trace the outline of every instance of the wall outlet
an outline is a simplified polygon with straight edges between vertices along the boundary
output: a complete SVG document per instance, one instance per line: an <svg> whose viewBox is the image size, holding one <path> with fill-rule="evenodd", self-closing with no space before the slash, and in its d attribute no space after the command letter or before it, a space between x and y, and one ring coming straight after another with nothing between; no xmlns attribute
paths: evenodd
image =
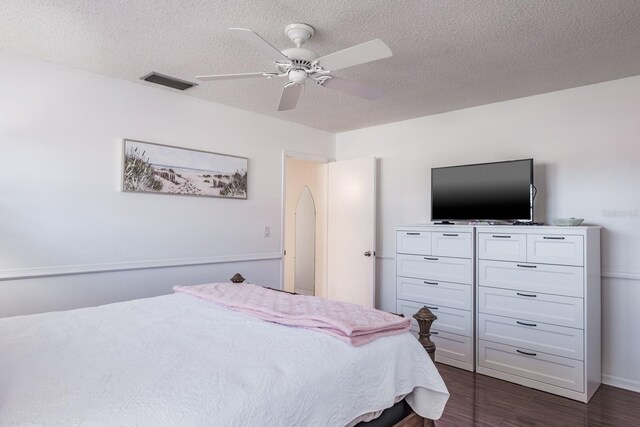
<svg viewBox="0 0 640 427"><path fill-rule="evenodd" d="M264 238L270 238L271 234L271 226L269 225L265 225L264 228Z"/></svg>

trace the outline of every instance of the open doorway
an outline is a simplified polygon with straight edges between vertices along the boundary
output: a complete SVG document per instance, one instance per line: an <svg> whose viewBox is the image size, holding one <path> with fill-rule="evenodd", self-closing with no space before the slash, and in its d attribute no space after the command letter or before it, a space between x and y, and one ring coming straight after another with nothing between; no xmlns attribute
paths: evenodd
<svg viewBox="0 0 640 427"><path fill-rule="evenodd" d="M319 158L302 154L285 152L283 158L283 234L284 249L283 266L283 289L291 292L326 297L327 205L327 159Z"/></svg>
<svg viewBox="0 0 640 427"><path fill-rule="evenodd" d="M330 162L326 159L304 154L284 151L283 155L282 240L283 247L282 270L282 290L359 304L372 308L375 303L375 245L376 223L376 158L370 157Z"/></svg>
<svg viewBox="0 0 640 427"><path fill-rule="evenodd" d="M313 196L308 186L305 185L297 201L294 214L295 218L294 275L294 284L293 288L296 293L307 295L315 295L315 285L316 237L317 217L315 203Z"/></svg>

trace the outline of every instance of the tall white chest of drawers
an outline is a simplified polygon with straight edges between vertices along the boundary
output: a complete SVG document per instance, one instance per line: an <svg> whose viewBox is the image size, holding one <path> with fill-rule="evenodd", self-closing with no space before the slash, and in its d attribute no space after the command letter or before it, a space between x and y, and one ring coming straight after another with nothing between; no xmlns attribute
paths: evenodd
<svg viewBox="0 0 640 427"><path fill-rule="evenodd" d="M476 254L477 314L476 372L488 375L584 402L588 401L601 383L600 244L600 227L585 227L480 226L476 228L477 247Z"/></svg>
<svg viewBox="0 0 640 427"><path fill-rule="evenodd" d="M436 361L472 371L475 367L474 360L474 252L475 234L472 226L431 225L433 226L405 226L396 228L396 281L397 311L409 318L425 305L431 309L438 319L432 326L432 339L437 346ZM417 333L418 329L415 320L411 330Z"/></svg>

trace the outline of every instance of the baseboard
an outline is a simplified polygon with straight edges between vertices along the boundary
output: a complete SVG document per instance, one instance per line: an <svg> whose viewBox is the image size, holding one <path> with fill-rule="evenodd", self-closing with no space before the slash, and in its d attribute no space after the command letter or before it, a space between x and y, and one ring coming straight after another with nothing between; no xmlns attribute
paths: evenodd
<svg viewBox="0 0 640 427"><path fill-rule="evenodd" d="M608 385L640 393L640 381L628 379L606 374L602 374L602 383Z"/></svg>
<svg viewBox="0 0 640 427"><path fill-rule="evenodd" d="M158 260L149 260L129 262L77 265L69 265L46 267L40 267L20 269L8 269L0 270L0 281L36 278L82 274L90 274L121 271L160 268L178 267L200 265L225 263L259 261L281 259L282 255L278 252L272 253L241 255L232 255L191 258L182 258Z"/></svg>

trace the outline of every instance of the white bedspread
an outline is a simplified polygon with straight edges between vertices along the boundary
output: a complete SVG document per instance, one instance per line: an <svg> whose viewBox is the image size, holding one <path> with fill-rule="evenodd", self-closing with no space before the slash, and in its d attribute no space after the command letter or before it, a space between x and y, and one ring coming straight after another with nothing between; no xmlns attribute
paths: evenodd
<svg viewBox="0 0 640 427"><path fill-rule="evenodd" d="M363 414L392 406L395 397L410 393L407 400L416 412L425 417L438 419L448 397L446 387L426 353L410 333L382 338L361 347L353 347L330 336L307 330L273 324L222 308L186 295L175 294L92 308L0 319L0 426L344 426Z"/></svg>

